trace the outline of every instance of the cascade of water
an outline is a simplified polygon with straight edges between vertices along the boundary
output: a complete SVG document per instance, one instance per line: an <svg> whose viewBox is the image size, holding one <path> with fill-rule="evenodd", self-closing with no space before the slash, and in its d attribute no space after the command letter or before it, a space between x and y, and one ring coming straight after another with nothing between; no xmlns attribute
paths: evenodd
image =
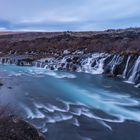
<svg viewBox="0 0 140 140"><path fill-rule="evenodd" d="M116 65L118 65L122 62L123 58L122 56L118 55L117 55L112 62L111 72L113 75L114 72L114 68L115 70Z"/></svg>
<svg viewBox="0 0 140 140"><path fill-rule="evenodd" d="M123 73L122 76L125 80L126 77L128 68L129 62L131 58L131 56L129 56L127 60L125 68Z"/></svg>
<svg viewBox="0 0 140 140"><path fill-rule="evenodd" d="M0 58L0 64L2 64L3 60L3 58Z"/></svg>
<svg viewBox="0 0 140 140"><path fill-rule="evenodd" d="M88 73L97 74L101 74L105 71L103 69L104 64L104 60L108 57L108 55L103 53L99 54L100 53L95 53L97 54L93 54L91 57L89 57L84 60L83 60L82 64L81 68L82 67L81 69L83 70L80 70ZM95 65L91 65L94 64L95 63Z"/></svg>
<svg viewBox="0 0 140 140"><path fill-rule="evenodd" d="M134 67L132 71L132 73L128 80L129 82L134 83L135 81L136 76L138 71L140 68L140 56L139 56L134 65Z"/></svg>
<svg viewBox="0 0 140 140"><path fill-rule="evenodd" d="M42 68L46 69L55 70L68 70L73 71L84 72L94 74L101 74L105 71L104 70L106 64L105 62L106 58L107 60L107 66L109 66L109 69L113 75L115 69L117 65L121 64L124 60L124 56L115 54L112 59L110 54L104 53L94 53L92 54L69 54L55 58L54 57L50 58L40 59L42 60L35 61L31 63L24 61L24 57L19 56L17 57L13 56L9 57L4 57L0 58L0 63L3 64L13 64L20 65L20 63L24 65L28 65ZM138 74L140 70L140 55L137 59L131 70L129 70L130 58L131 60L132 56L128 56L127 60L125 64L123 63L125 66L123 73L122 71L122 76L124 79L129 75L128 81L132 83L132 82L136 82L138 78ZM130 71L130 74L128 74L128 71ZM107 59L108 57L110 58L108 59ZM22 60L23 58L23 62Z"/></svg>
<svg viewBox="0 0 140 140"><path fill-rule="evenodd" d="M104 72L103 65L104 67L104 62L107 57L103 58L102 58L98 61L97 66L96 73L98 74L102 74Z"/></svg>
<svg viewBox="0 0 140 140"><path fill-rule="evenodd" d="M95 58L94 55L90 57L89 57L82 61L81 66L83 67L81 68L82 70L80 71L91 72L91 68L92 70L91 65L93 63Z"/></svg>
<svg viewBox="0 0 140 140"><path fill-rule="evenodd" d="M110 61L108 65L111 66L113 66L113 63L117 56L118 55L114 55L111 61Z"/></svg>

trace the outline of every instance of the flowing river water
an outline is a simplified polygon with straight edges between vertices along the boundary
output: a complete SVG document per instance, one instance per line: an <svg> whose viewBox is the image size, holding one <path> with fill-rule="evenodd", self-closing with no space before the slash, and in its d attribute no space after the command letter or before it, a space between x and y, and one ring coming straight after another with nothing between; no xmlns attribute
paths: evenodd
<svg viewBox="0 0 140 140"><path fill-rule="evenodd" d="M94 75L85 73L71 72L66 72L52 71L41 68L29 67L21 67L13 65L0 65L0 82L4 84L4 85L0 87L0 106L7 106L14 112L12 113L22 117L31 123L43 132L46 136L48 140L116 140L139 140L140 138L140 89L136 88L132 85L124 82L116 78L108 78L102 75Z"/></svg>

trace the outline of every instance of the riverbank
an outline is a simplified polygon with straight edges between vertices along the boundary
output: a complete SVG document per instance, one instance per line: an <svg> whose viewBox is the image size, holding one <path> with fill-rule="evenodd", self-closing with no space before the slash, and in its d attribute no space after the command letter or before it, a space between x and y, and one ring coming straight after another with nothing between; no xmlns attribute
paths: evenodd
<svg viewBox="0 0 140 140"><path fill-rule="evenodd" d="M13 32L8 34L4 34L4 33L0 35L0 48L1 56L9 54L25 55L26 54L34 56L35 58L55 56L58 55L62 55L64 50L69 50L70 52L74 52L78 50L81 51L81 49L85 53L92 53L97 52L110 53L131 54L140 54L140 28L130 28L126 29L114 30L110 30L95 32L50 32L46 33L38 32L20 32L22 33Z"/></svg>

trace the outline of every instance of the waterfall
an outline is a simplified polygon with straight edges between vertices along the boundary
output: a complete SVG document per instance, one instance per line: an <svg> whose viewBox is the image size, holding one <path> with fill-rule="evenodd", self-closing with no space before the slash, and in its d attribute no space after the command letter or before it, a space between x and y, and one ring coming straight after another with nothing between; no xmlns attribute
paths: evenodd
<svg viewBox="0 0 140 140"><path fill-rule="evenodd" d="M98 67L96 70L97 73L102 74L104 71L103 67L104 65L104 60L107 58L103 58L99 60Z"/></svg>
<svg viewBox="0 0 140 140"><path fill-rule="evenodd" d="M67 53L64 55L59 56L55 57L46 58L38 60L32 61L26 61L27 56L8 56L0 58L0 63L3 64L15 64L19 66L33 66L50 70L56 70L73 71L89 73L94 74L103 74L101 73L109 74L113 74L114 76L121 75L125 80L129 75L129 78L127 79L129 83L139 83L140 69L140 55L135 62L135 64L133 64L135 59L133 61L132 56L128 56L127 59L128 60L124 59L126 57L119 54L115 54L101 53L95 53L91 54L91 53L86 54L82 53L78 53L74 52L76 53ZM131 71L130 72L130 73L127 72Z"/></svg>
<svg viewBox="0 0 140 140"><path fill-rule="evenodd" d="M112 74L114 74L114 72L116 65L118 65L122 62L124 57L120 55L114 55L114 56L110 62L109 62L108 66L110 66L111 75Z"/></svg>
<svg viewBox="0 0 140 140"><path fill-rule="evenodd" d="M138 71L140 68L140 56L139 56L134 65L134 67L132 71L132 73L128 80L130 83L134 83L135 81L136 76Z"/></svg>
<svg viewBox="0 0 140 140"><path fill-rule="evenodd" d="M125 68L123 73L122 76L125 80L127 73L127 71L128 67L130 59L131 59L131 56L129 56L127 60Z"/></svg>
<svg viewBox="0 0 140 140"><path fill-rule="evenodd" d="M97 74L102 74L104 71L103 67L104 65L104 61L108 56L108 54L100 53L102 54L96 53L94 54L90 57L89 57L82 61L81 67L81 71L88 73ZM95 64L93 67L92 64L93 64L95 63Z"/></svg>

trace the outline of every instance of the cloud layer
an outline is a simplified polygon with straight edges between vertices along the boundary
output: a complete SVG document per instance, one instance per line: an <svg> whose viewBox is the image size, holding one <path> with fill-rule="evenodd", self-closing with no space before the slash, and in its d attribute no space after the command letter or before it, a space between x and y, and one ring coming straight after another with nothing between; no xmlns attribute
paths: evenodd
<svg viewBox="0 0 140 140"><path fill-rule="evenodd" d="M76 31L83 30L81 31L90 30L102 30L110 28L119 28L136 27L140 26L140 0L1 0L0 9L0 30L31 30L54 31L64 31L69 30Z"/></svg>

